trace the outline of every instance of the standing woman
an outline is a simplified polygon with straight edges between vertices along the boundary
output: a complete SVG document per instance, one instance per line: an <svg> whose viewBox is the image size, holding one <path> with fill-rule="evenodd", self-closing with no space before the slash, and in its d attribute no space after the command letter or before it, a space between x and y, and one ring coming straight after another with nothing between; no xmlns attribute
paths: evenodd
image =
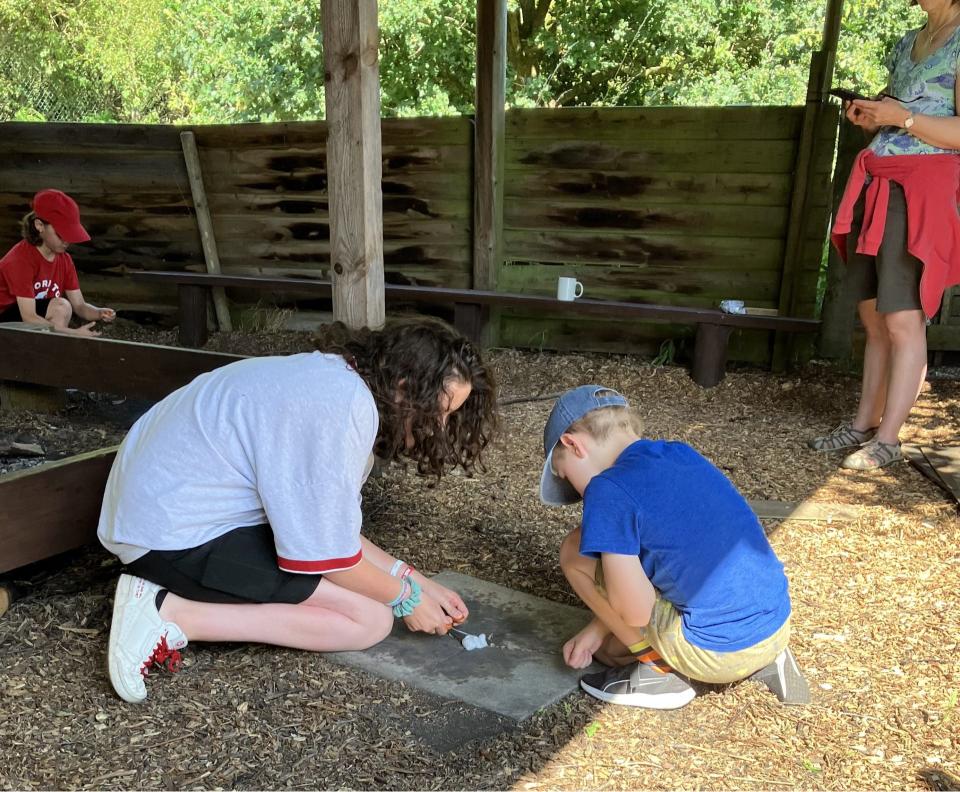
<svg viewBox="0 0 960 792"><path fill-rule="evenodd" d="M80 335L100 335L93 329L95 321L111 322L115 317L114 309L97 307L86 302L81 292L73 260L67 251L69 244L85 242L91 238L80 222L79 208L71 198L59 190L48 189L37 192L32 202L32 211L23 218L21 225L22 240L0 259L0 322L21 322L52 327L55 331ZM69 325L73 315L88 323L72 330Z"/></svg>
<svg viewBox="0 0 960 792"><path fill-rule="evenodd" d="M873 136L869 146L857 156L835 219L832 241L848 265L866 338L861 398L855 418L826 435L809 440L810 447L818 451L848 451L842 467L860 470L876 469L902 459L898 435L916 400L927 370L926 319L937 313L945 289L960 282L960 217L956 208L960 191L960 120L957 116L960 56L960 0L912 0L928 14L924 27L908 32L896 45L887 62L890 75L887 91L876 100L855 100L846 105L846 118Z"/></svg>

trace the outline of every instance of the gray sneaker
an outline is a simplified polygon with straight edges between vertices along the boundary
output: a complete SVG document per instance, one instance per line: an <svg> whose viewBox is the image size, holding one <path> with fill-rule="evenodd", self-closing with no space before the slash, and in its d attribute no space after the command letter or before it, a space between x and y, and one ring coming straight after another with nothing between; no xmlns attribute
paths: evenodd
<svg viewBox="0 0 960 792"><path fill-rule="evenodd" d="M769 688L778 698L783 703L789 705L801 705L810 703L810 693L808 685L799 668L791 652L788 647L776 657L774 661L751 675L748 679L761 682Z"/></svg>
<svg viewBox="0 0 960 792"><path fill-rule="evenodd" d="M828 452L858 448L873 438L876 433L876 427L865 430L857 430L853 428L851 423L844 423L835 428L828 434L812 438L807 443L808 447L819 452Z"/></svg>
<svg viewBox="0 0 960 792"><path fill-rule="evenodd" d="M658 670L650 664L638 662L623 667L610 669L600 673L584 675L580 681L581 687L589 694L603 701L622 705L658 709L677 709L689 703L695 696L695 690L677 674Z"/></svg>

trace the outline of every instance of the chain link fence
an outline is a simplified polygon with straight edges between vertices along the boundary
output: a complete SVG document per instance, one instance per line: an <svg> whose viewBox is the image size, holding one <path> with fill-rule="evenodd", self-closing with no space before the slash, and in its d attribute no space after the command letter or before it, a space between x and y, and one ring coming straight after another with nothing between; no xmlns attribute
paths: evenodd
<svg viewBox="0 0 960 792"><path fill-rule="evenodd" d="M39 68L24 63L14 53L0 49L0 121L19 120L41 120L55 122L74 122L102 117L107 109L107 103L103 95L76 80L64 79L55 75L44 75Z"/></svg>

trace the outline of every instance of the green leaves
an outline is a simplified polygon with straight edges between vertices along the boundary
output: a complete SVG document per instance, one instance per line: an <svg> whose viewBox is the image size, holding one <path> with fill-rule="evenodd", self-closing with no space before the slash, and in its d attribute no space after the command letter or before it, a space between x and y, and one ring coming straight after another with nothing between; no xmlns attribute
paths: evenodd
<svg viewBox="0 0 960 792"><path fill-rule="evenodd" d="M323 118L324 110L321 0L15 0L0 0L0 118L174 122L233 122ZM507 102L513 106L632 105L799 104L804 98L811 52L820 47L827 0L509 0ZM379 0L381 105L385 116L472 114L475 71L475 0ZM884 58L903 32L924 22L923 12L904 1L862 0L846 4L834 83L875 92L886 84Z"/></svg>

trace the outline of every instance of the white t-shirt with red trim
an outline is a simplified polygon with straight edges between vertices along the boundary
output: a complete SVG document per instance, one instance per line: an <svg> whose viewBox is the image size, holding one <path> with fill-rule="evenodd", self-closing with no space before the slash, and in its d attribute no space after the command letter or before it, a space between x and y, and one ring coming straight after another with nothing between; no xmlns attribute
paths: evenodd
<svg viewBox="0 0 960 792"><path fill-rule="evenodd" d="M313 574L348 569L361 562L361 488L368 474L379 420L373 395L358 374L339 356L317 352L278 357L251 358L205 373L156 404L134 424L118 451L106 485L98 531L101 543L127 564L152 550L179 550L197 547L236 528L269 523L273 530L279 567L292 572Z"/></svg>

